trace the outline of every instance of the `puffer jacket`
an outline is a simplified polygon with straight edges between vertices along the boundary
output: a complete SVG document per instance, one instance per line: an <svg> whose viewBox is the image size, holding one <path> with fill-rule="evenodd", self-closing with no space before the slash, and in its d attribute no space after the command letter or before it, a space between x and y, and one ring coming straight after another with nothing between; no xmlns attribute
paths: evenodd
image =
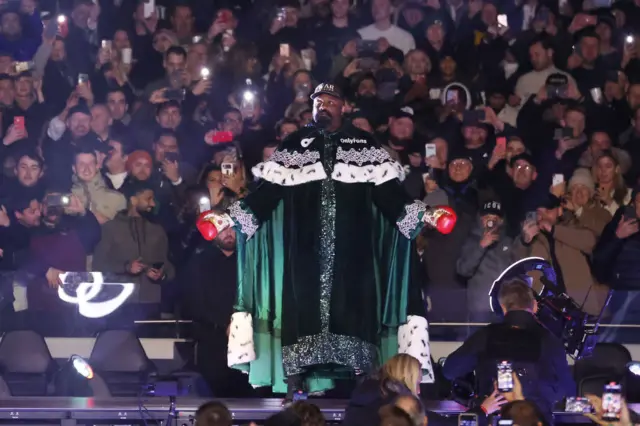
<svg viewBox="0 0 640 426"><path fill-rule="evenodd" d="M98 172L95 177L89 182L81 181L75 174L72 179L73 181L71 192L78 197L86 209L99 214L110 220L114 218L118 212L126 209L126 200L123 194L117 191L108 188L103 176Z"/></svg>
<svg viewBox="0 0 640 426"><path fill-rule="evenodd" d="M470 321L490 322L495 318L490 309L488 295L493 283L505 269L519 258L514 251L514 240L507 233L506 224L500 227L500 237L495 243L485 249L479 245L484 232L483 224L478 220L464 244L457 262L457 273L468 279L467 284L467 307L469 311Z"/></svg>

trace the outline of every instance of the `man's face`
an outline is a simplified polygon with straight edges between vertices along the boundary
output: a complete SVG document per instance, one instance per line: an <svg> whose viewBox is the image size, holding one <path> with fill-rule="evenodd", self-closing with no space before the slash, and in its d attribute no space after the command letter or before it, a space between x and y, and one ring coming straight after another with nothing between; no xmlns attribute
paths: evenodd
<svg viewBox="0 0 640 426"><path fill-rule="evenodd" d="M508 164L512 158L516 156L525 152L525 146L521 141L516 139L517 140L512 140L507 143L505 158Z"/></svg>
<svg viewBox="0 0 640 426"><path fill-rule="evenodd" d="M31 200L28 207L24 210L15 212L16 219L24 226L30 228L37 227L41 224L42 210L41 203L37 200Z"/></svg>
<svg viewBox="0 0 640 426"><path fill-rule="evenodd" d="M234 228L227 228L217 235L214 241L217 246L222 250L227 251L231 251L235 250L236 246L236 234Z"/></svg>
<svg viewBox="0 0 640 426"><path fill-rule="evenodd" d="M79 4L73 9L72 14L72 18L75 25L81 28L87 28L88 24L88 21L92 6L85 4Z"/></svg>
<svg viewBox="0 0 640 426"><path fill-rule="evenodd" d="M427 35L427 39L431 45L435 45L439 44L443 41L445 34L442 24L438 23L435 23L430 25L427 29L426 33Z"/></svg>
<svg viewBox="0 0 640 426"><path fill-rule="evenodd" d="M4 74L8 74L11 72L12 64L13 60L11 56L7 56L6 54L0 54L0 73Z"/></svg>
<svg viewBox="0 0 640 426"><path fill-rule="evenodd" d="M191 34L193 28L193 24L194 20L191 9L185 6L176 6L174 14L172 18L172 22L174 30L177 34Z"/></svg>
<svg viewBox="0 0 640 426"><path fill-rule="evenodd" d="M33 159L27 156L22 156L16 165L15 171L17 179L23 187L31 187L35 186L43 175L43 171L40 163Z"/></svg>
<svg viewBox="0 0 640 426"><path fill-rule="evenodd" d="M391 4L389 0L373 0L372 5L372 16L375 21L381 21L389 18L391 14Z"/></svg>
<svg viewBox="0 0 640 426"><path fill-rule="evenodd" d="M13 81L9 79L0 80L0 103L7 105L12 105L14 101L15 97L15 87Z"/></svg>
<svg viewBox="0 0 640 426"><path fill-rule="evenodd" d="M350 5L348 0L333 0L331 3L331 9L333 17L337 19L342 19L347 17Z"/></svg>
<svg viewBox="0 0 640 426"><path fill-rule="evenodd" d="M592 136L590 146L591 151L594 156L602 152L611 148L612 143L610 138L607 133L601 132L595 132Z"/></svg>
<svg viewBox="0 0 640 426"><path fill-rule="evenodd" d="M552 51L545 49L541 43L534 43L529 49L530 62L535 70L540 71L548 68L551 64L552 55Z"/></svg>
<svg viewBox="0 0 640 426"><path fill-rule="evenodd" d="M86 154L85 153L76 155L75 163L73 167L74 172L81 181L85 182L89 182L97 175L98 171L98 166L97 161L95 156L91 154Z"/></svg>
<svg viewBox="0 0 640 426"><path fill-rule="evenodd" d="M16 37L20 35L22 30L20 22L20 18L18 14L14 13L5 13L0 21L3 34L12 38Z"/></svg>
<svg viewBox="0 0 640 426"><path fill-rule="evenodd" d="M526 189L530 186L537 176L536 172L535 167L524 160L520 159L515 162L513 169L513 181L515 186L520 189Z"/></svg>
<svg viewBox="0 0 640 426"><path fill-rule="evenodd" d="M487 135L487 131L484 127L474 126L465 126L463 129L463 136L465 140L465 144L473 145L475 146L484 144L486 140Z"/></svg>
<svg viewBox="0 0 640 426"><path fill-rule="evenodd" d="M487 229L491 228L493 229L499 227L502 223L503 219L497 215L495 214L486 214L481 217L481 221L483 228Z"/></svg>
<svg viewBox="0 0 640 426"><path fill-rule="evenodd" d="M375 81L371 79L363 79L358 86L357 92L360 97L372 98L377 95L377 89Z"/></svg>
<svg viewBox="0 0 640 426"><path fill-rule="evenodd" d="M264 162L268 161L276 150L278 148L275 146L271 146L273 147L266 146L268 147L264 147L262 151L262 161Z"/></svg>
<svg viewBox="0 0 640 426"><path fill-rule="evenodd" d="M181 72L185 69L186 65L185 57L183 55L175 53L170 53L166 58L164 62L164 66L168 76L173 74Z"/></svg>
<svg viewBox="0 0 640 426"><path fill-rule="evenodd" d="M69 121L68 126L73 137L77 139L84 136L88 134L90 130L91 120L91 116L87 115L83 113L75 113L67 120Z"/></svg>
<svg viewBox="0 0 640 426"><path fill-rule="evenodd" d="M401 141L411 139L413 135L414 131L414 124L412 119L408 117L399 117L397 118L390 118L390 126L389 124L390 135L394 138Z"/></svg>
<svg viewBox="0 0 640 426"><path fill-rule="evenodd" d="M59 62L64 60L66 56L66 48L63 40L56 40L53 45L51 56L51 60L55 62Z"/></svg>
<svg viewBox="0 0 640 426"><path fill-rule="evenodd" d="M472 170L472 164L470 160L460 158L456 159L449 163L448 170L449 175L452 181L459 183L464 182L468 180L471 174Z"/></svg>
<svg viewBox="0 0 640 426"><path fill-rule="evenodd" d="M155 208L154 191L148 189L139 193L134 197L132 197L134 205L138 213L142 215L149 213Z"/></svg>
<svg viewBox="0 0 640 426"><path fill-rule="evenodd" d="M125 48L130 48L130 42L129 37L127 32L123 30L117 30L114 34L113 39L113 43L114 47L118 50L121 50Z"/></svg>
<svg viewBox="0 0 640 426"><path fill-rule="evenodd" d="M127 155L124 155L123 150L122 143L118 141L114 140L110 140L109 145L111 148L106 164L108 170L123 170L127 159Z"/></svg>
<svg viewBox="0 0 640 426"><path fill-rule="evenodd" d="M573 204L577 207L582 207L586 205L590 200L591 196L591 192L592 192L594 188L588 188L587 186L580 184L575 184L570 187L570 199Z"/></svg>
<svg viewBox="0 0 640 426"><path fill-rule="evenodd" d="M179 149L178 144L176 138L172 136L164 135L154 144L154 154L156 162L161 162L165 160L165 153L170 152L174 153L178 153Z"/></svg>
<svg viewBox="0 0 640 426"><path fill-rule="evenodd" d="M18 78L15 84L16 90L16 96L20 97L24 97L31 96L33 92L33 81L32 77L27 76L23 76Z"/></svg>
<svg viewBox="0 0 640 426"><path fill-rule="evenodd" d="M580 42L580 53L582 58L585 63L589 64L593 64L599 56L599 40L594 37L583 37Z"/></svg>
<svg viewBox="0 0 640 426"><path fill-rule="evenodd" d="M565 114L565 118L566 126L571 127L574 131L574 138L578 138L584 132L585 126L585 117L583 113L573 110L571 110Z"/></svg>
<svg viewBox="0 0 640 426"><path fill-rule="evenodd" d="M413 74L417 75L429 73L431 66L429 59L425 53L419 50L413 50L405 59L405 68L409 74Z"/></svg>
<svg viewBox="0 0 640 426"><path fill-rule="evenodd" d="M537 216L537 222L540 223L544 221L552 225L556 224L560 215L560 208L554 208L550 209L541 207L536 210Z"/></svg>
<svg viewBox="0 0 640 426"><path fill-rule="evenodd" d="M181 122L181 113L179 108L175 106L169 106L164 108L158 113L157 120L161 128L175 130L179 126Z"/></svg>
<svg viewBox="0 0 640 426"><path fill-rule="evenodd" d="M131 166L131 173L137 180L144 181L148 180L151 174L152 166L151 162L146 158L138 158Z"/></svg>
<svg viewBox="0 0 640 426"><path fill-rule="evenodd" d="M283 123L280 127L280 133L278 136L278 140L283 140L289 135L294 132L298 130L298 126L296 124L290 123Z"/></svg>
<svg viewBox="0 0 640 426"><path fill-rule="evenodd" d="M113 92L108 94L107 99L107 105L109 109L112 118L116 120L121 120L125 116L128 107L125 95L121 92Z"/></svg>
<svg viewBox="0 0 640 426"><path fill-rule="evenodd" d="M439 65L441 73L446 76L451 76L455 74L457 67L457 63L452 57L448 56L441 60Z"/></svg>
<svg viewBox="0 0 640 426"><path fill-rule="evenodd" d="M200 72L201 69L207 65L207 46L202 43L197 43L189 47L187 58L189 69L196 72Z"/></svg>
<svg viewBox="0 0 640 426"><path fill-rule="evenodd" d="M339 123L341 122L341 116L343 104L343 100L327 94L321 94L313 100L313 118L316 123L326 123L335 127Z"/></svg>
<svg viewBox="0 0 640 426"><path fill-rule="evenodd" d="M108 133L112 120L109 111L107 107L103 105L95 105L91 110L92 117L90 127L96 134L101 135Z"/></svg>
<svg viewBox="0 0 640 426"><path fill-rule="evenodd" d="M489 97L488 102L490 107L495 110L499 111L503 109L505 107L506 103L506 99L504 95L500 93L494 93L490 96Z"/></svg>
<svg viewBox="0 0 640 426"><path fill-rule="evenodd" d="M640 84L634 84L629 87L627 96L627 100L630 107L634 111L640 108Z"/></svg>
<svg viewBox="0 0 640 426"><path fill-rule="evenodd" d="M235 138L241 135L243 131L243 122L242 117L240 113L235 111L230 111L225 114L223 120L222 126L222 130L231 132Z"/></svg>

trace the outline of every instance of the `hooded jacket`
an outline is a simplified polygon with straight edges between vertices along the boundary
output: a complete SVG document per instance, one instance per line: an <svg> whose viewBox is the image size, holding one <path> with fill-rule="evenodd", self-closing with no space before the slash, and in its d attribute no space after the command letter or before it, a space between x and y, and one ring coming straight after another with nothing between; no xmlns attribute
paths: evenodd
<svg viewBox="0 0 640 426"><path fill-rule="evenodd" d="M94 213L98 213L110 220L114 218L118 212L126 209L126 198L119 192L108 188L103 176L98 172L90 182L84 182L74 175L72 179L73 183L71 192L78 197L85 207Z"/></svg>

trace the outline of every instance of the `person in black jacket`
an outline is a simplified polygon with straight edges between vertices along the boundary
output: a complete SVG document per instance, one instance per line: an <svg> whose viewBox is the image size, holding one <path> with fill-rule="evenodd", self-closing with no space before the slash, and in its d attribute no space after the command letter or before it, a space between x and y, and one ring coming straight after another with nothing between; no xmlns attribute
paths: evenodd
<svg viewBox="0 0 640 426"><path fill-rule="evenodd" d="M640 309L639 305L640 297L640 266L637 261L640 256L640 227L638 223L640 208L640 187L635 187L632 196L632 201L628 206L620 207L616 212L611 221L606 226L594 251L592 264L595 275L599 281L608 283L614 292L608 305L613 315L611 322L615 324L626 323L636 323L640 318ZM621 341L618 339L631 337L635 338L635 334L626 330L619 330L613 327L602 334L602 341Z"/></svg>
<svg viewBox="0 0 640 426"><path fill-rule="evenodd" d="M451 380L461 377L475 370L479 395L487 395L493 391L497 374L497 363L506 360L510 361L522 384L523 394L526 398L535 401L550 421L554 404L563 397L575 395L576 388L567 362L563 344L537 322L534 314L537 310L537 304L532 289L520 280L502 284L499 295L499 302L505 315L503 323L489 325L479 330L464 342L462 346L448 356L442 370L445 377Z"/></svg>

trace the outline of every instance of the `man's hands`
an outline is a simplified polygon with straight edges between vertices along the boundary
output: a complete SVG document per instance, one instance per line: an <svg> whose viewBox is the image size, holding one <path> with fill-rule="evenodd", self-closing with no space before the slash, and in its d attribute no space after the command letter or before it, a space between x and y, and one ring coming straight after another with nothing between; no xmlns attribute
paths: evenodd
<svg viewBox="0 0 640 426"><path fill-rule="evenodd" d="M9 227L11 222L9 216L6 209L4 205L0 206L0 227Z"/></svg>
<svg viewBox="0 0 640 426"><path fill-rule="evenodd" d="M25 127L18 128L12 124L9 128L3 140L3 144L6 146L9 146L18 141L22 139L26 139L28 136L28 134Z"/></svg>
<svg viewBox="0 0 640 426"><path fill-rule="evenodd" d="M65 207L65 214L72 215L78 215L83 216L86 212L85 206L83 204L77 196L73 194L69 196L69 205Z"/></svg>
<svg viewBox="0 0 640 426"><path fill-rule="evenodd" d="M609 426L614 424L611 421L602 419L602 415L603 417L602 401L600 397L590 394L585 394L585 395L594 409L595 414L589 413L583 414L590 419L595 423L602 426ZM614 423L618 426L632 426L629 410L625 400L623 399L619 422Z"/></svg>
<svg viewBox="0 0 640 426"><path fill-rule="evenodd" d="M126 268L127 272L132 275L137 275L147 268L147 265L142 262L141 258L139 258L127 264Z"/></svg>
<svg viewBox="0 0 640 426"><path fill-rule="evenodd" d="M481 248L485 249L492 245L493 244L498 241L499 237L499 232L498 234L497 229L486 229L483 234L483 236L481 240L480 239L480 244Z"/></svg>
<svg viewBox="0 0 640 426"><path fill-rule="evenodd" d="M171 182L175 184L181 179L178 162L169 161L165 159L162 163L162 169L163 173Z"/></svg>
<svg viewBox="0 0 640 426"><path fill-rule="evenodd" d="M493 168L497 165L499 161L503 160L506 156L506 145L504 145L496 144L492 152L492 154L489 161L487 166L489 170L493 170Z"/></svg>
<svg viewBox="0 0 640 426"><path fill-rule="evenodd" d="M616 237L619 239L625 239L637 233L640 229L637 219L632 218L626 219L624 215L623 215L620 220L616 229Z"/></svg>
<svg viewBox="0 0 640 426"><path fill-rule="evenodd" d="M146 273L146 275L150 280L155 281L160 281L164 276L164 267L162 267L158 269L153 268L149 268Z"/></svg>
<svg viewBox="0 0 640 426"><path fill-rule="evenodd" d="M52 267L50 267L47 271L45 276L49 287L54 289L59 287L62 283L60 277L60 275L64 272L60 270Z"/></svg>
<svg viewBox="0 0 640 426"><path fill-rule="evenodd" d="M504 395L502 394L495 388L493 393L490 395L482 402L481 407L486 413L487 415L492 414L500 410L500 408L508 402Z"/></svg>
<svg viewBox="0 0 640 426"><path fill-rule="evenodd" d="M540 230L536 222L532 221L525 221L522 230L522 238L525 244L530 244L537 235L539 234Z"/></svg>

